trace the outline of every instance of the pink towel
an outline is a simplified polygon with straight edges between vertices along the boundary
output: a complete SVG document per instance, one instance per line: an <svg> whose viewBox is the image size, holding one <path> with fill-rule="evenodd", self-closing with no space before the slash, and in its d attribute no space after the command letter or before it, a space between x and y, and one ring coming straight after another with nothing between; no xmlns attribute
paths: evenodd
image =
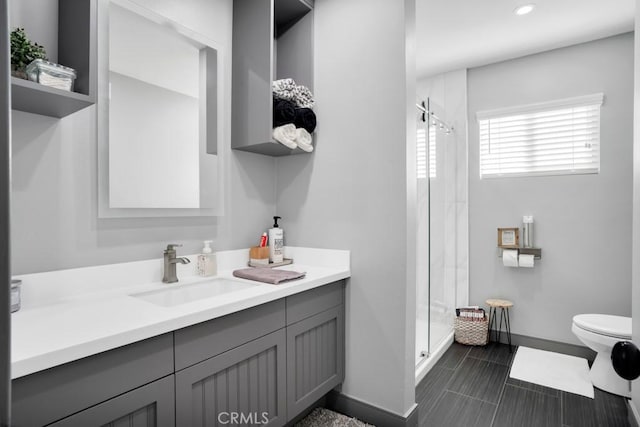
<svg viewBox="0 0 640 427"><path fill-rule="evenodd" d="M278 284L282 282L298 279L305 277L306 272L300 272L285 270L279 270L266 267L261 268L246 268L233 271L233 275L240 278L274 284Z"/></svg>

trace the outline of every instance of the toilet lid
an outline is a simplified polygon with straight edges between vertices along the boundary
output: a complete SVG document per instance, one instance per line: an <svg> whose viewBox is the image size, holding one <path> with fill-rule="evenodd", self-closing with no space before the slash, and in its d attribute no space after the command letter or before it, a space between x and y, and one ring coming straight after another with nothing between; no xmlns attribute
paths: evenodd
<svg viewBox="0 0 640 427"><path fill-rule="evenodd" d="M632 319L629 317L599 314L582 314L574 316L573 321L575 325L583 329L599 334L617 338L628 339L632 339Z"/></svg>

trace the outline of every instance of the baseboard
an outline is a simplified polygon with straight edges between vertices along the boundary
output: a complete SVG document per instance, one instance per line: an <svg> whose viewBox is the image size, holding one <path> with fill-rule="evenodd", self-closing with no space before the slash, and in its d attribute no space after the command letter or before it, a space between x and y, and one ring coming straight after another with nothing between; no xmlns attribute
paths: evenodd
<svg viewBox="0 0 640 427"><path fill-rule="evenodd" d="M592 363L597 353L587 347L544 339L515 334L511 333L511 341L512 345L522 346L564 354L585 358ZM506 333L502 332L500 335L500 343L508 344ZM491 337L495 339L495 331L491 330Z"/></svg>
<svg viewBox="0 0 640 427"><path fill-rule="evenodd" d="M626 403L627 401L628 416L628 420L631 427L640 427L640 415L633 401L627 398Z"/></svg>
<svg viewBox="0 0 640 427"><path fill-rule="evenodd" d="M387 411L342 394L334 390L329 393L326 397L326 408L360 420L378 427L418 427L418 409L416 405L409 415L405 417Z"/></svg>

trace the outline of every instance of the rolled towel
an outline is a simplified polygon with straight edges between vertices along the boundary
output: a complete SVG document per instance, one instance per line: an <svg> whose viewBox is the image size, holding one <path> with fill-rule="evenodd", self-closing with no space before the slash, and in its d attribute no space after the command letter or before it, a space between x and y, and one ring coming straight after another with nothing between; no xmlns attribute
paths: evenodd
<svg viewBox="0 0 640 427"><path fill-rule="evenodd" d="M292 91L293 95L292 101L300 108L311 108L314 106L315 102L312 92L306 87L301 85L297 85Z"/></svg>
<svg viewBox="0 0 640 427"><path fill-rule="evenodd" d="M293 100L294 96L294 91L297 86L294 80L290 78L272 81L272 88L273 94L277 97L281 99L289 100Z"/></svg>
<svg viewBox="0 0 640 427"><path fill-rule="evenodd" d="M299 148L306 152L312 152L314 148L312 144L312 138L311 134L307 132L304 128L296 128L296 137L295 142Z"/></svg>
<svg viewBox="0 0 640 427"><path fill-rule="evenodd" d="M293 102L273 97L273 126L278 127L286 124L290 124L294 123L296 114L296 110L295 105Z"/></svg>
<svg viewBox="0 0 640 427"><path fill-rule="evenodd" d="M297 128L304 128L309 134L313 133L317 125L315 112L309 108L300 108L296 110L296 115L294 123Z"/></svg>
<svg viewBox="0 0 640 427"><path fill-rule="evenodd" d="M291 124L285 124L287 125L280 126L273 129L273 138L278 142L282 144L291 149L296 149L297 145L295 141L297 134L295 125Z"/></svg>

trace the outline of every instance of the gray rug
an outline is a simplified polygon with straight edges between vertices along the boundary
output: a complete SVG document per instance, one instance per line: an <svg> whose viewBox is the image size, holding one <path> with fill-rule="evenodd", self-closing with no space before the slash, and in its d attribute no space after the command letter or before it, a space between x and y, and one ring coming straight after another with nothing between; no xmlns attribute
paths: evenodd
<svg viewBox="0 0 640 427"><path fill-rule="evenodd" d="M316 408L313 412L296 424L295 427L376 427L372 425L364 423L354 418L351 418L324 408Z"/></svg>

